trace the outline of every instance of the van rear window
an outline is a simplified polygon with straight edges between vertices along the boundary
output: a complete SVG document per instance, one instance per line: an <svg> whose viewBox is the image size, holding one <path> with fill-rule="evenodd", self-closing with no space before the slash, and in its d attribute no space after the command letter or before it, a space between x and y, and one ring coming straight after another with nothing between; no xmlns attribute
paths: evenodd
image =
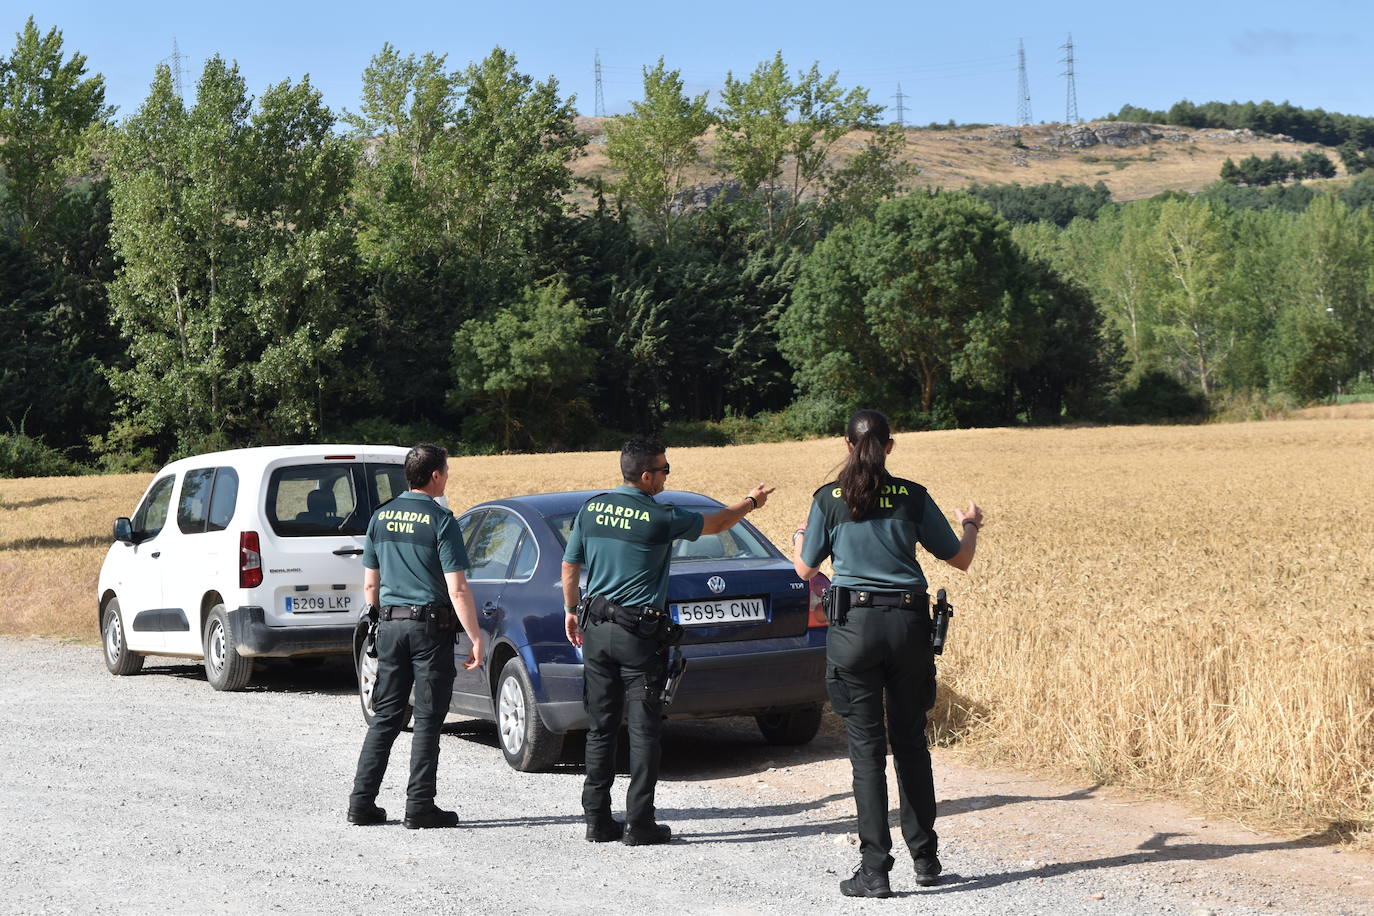
<svg viewBox="0 0 1374 916"><path fill-rule="evenodd" d="M353 465L337 463L302 465L278 468L272 472L267 493L267 517L274 531L280 536L365 535L370 513L366 511L364 501L359 499Z"/></svg>

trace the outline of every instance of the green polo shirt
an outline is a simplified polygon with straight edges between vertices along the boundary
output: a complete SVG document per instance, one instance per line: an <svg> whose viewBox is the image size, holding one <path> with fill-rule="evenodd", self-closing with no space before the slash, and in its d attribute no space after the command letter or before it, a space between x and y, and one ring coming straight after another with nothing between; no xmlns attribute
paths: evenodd
<svg viewBox="0 0 1374 916"><path fill-rule="evenodd" d="M564 562L587 566L587 595L603 597L619 605L664 608L667 594L672 542L678 539L695 540L702 534L704 515L662 503L635 487L624 485L589 500L575 516L564 554Z"/></svg>
<svg viewBox="0 0 1374 916"><path fill-rule="evenodd" d="M960 540L924 487L911 481L887 475L876 506L863 520L852 520L838 482L827 483L814 493L801 554L804 564L814 568L830 556L834 571L834 584L850 588L927 591L927 582L914 551L918 543L939 559L946 560L958 554Z"/></svg>
<svg viewBox="0 0 1374 916"><path fill-rule="evenodd" d="M364 547L363 564L366 568L379 570L381 579L380 600L383 605L420 605L449 602L445 573L466 570L470 565L458 524L453 515L424 493L407 490L377 510L370 520Z"/></svg>

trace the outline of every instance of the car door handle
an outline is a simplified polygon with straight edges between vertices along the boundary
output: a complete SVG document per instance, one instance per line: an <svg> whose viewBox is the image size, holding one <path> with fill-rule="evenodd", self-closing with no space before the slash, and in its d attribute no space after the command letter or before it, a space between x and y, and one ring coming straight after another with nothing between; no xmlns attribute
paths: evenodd
<svg viewBox="0 0 1374 916"><path fill-rule="evenodd" d="M340 548L331 552L335 555L342 556L356 555L360 555L364 553L364 549L357 547L351 547L347 548Z"/></svg>
<svg viewBox="0 0 1374 916"><path fill-rule="evenodd" d="M482 609L482 613L487 616L491 616L500 610L499 606L492 602L489 601L484 603Z"/></svg>

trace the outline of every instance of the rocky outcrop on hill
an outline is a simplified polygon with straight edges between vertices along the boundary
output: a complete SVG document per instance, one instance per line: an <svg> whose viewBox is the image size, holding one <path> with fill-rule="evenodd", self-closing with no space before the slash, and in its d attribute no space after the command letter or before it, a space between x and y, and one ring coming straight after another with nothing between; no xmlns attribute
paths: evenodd
<svg viewBox="0 0 1374 916"><path fill-rule="evenodd" d="M1086 149L1100 144L1117 147L1145 145L1164 138L1164 134L1153 126L1127 122L1108 122L1089 124L1077 124L1051 130L1046 139L1048 145L1059 148Z"/></svg>

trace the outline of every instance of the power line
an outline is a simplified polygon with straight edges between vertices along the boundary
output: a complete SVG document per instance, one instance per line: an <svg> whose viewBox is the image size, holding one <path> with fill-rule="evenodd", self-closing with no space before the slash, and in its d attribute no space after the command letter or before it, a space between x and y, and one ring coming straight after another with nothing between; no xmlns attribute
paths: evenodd
<svg viewBox="0 0 1374 916"><path fill-rule="evenodd" d="M1018 87L1017 110L1017 123L1021 126L1028 126L1032 121L1031 100L1028 81L1023 40L1018 40Z"/></svg>
<svg viewBox="0 0 1374 916"><path fill-rule="evenodd" d="M1065 122L1069 124L1075 124L1080 122L1076 94L1076 83L1074 65L1073 40L1070 32L1066 44L1060 47L1067 53L1060 62L1066 64L1066 69L1061 75L1067 79L1066 93L1066 111Z"/></svg>
<svg viewBox="0 0 1374 916"><path fill-rule="evenodd" d="M595 90L594 113L596 117L606 117L603 87L602 65L598 48L595 52L594 74L595 72Z"/></svg>
<svg viewBox="0 0 1374 916"><path fill-rule="evenodd" d="M905 98L900 83L897 86L897 91L895 98L897 103L896 106L897 124L899 128L904 127L905 107L904 102Z"/></svg>

